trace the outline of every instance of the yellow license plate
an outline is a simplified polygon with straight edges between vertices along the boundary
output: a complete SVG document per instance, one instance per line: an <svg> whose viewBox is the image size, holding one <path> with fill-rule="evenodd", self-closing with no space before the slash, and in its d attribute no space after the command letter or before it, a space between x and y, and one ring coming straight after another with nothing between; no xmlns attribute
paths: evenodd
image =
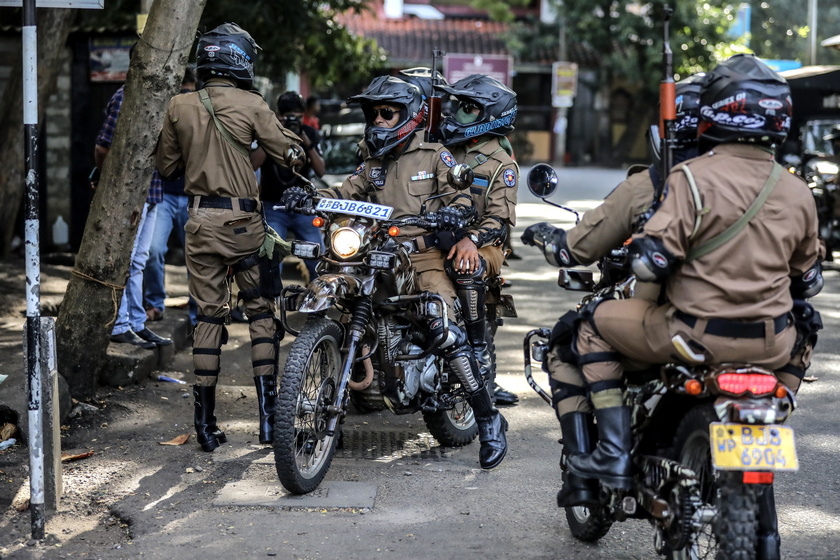
<svg viewBox="0 0 840 560"><path fill-rule="evenodd" d="M730 423L710 423L710 430L712 461L714 467L721 470L795 471L799 468L793 428L776 425L746 425Z"/></svg>

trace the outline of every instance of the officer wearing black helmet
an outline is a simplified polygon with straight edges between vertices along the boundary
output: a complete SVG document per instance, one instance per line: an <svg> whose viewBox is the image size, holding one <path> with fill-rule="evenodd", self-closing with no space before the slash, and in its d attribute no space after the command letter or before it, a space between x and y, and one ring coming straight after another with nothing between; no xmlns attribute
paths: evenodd
<svg viewBox="0 0 840 560"><path fill-rule="evenodd" d="M494 78L481 74L473 74L451 85L436 85L438 89L455 98L458 104L455 113L447 116L440 122L439 133L443 143L452 150L456 160L466 163L473 169L475 176L471 190L478 216L473 224L450 240L445 269L456 286L468 336L485 378L493 373L489 371L490 359L487 347L485 306L486 278L499 275L504 258L503 245L508 236L509 229L515 225L515 210L519 172L519 167L512 157L514 152L506 136L513 131L517 112L516 93ZM493 397L496 404L513 405L518 401L518 397L493 382Z"/></svg>
<svg viewBox="0 0 840 560"><path fill-rule="evenodd" d="M619 356L652 364L671 361L675 355L688 364L746 362L776 371L779 379L795 392L803 371L796 372L790 356L798 357L797 332L790 319L795 302L818 294L823 284L820 268L823 250L818 236L816 210L813 198L804 182L774 162L775 146L781 143L789 131L792 106L787 82L753 55L737 55L716 66L702 81L700 97L700 156L675 167L667 179L665 197L658 209L630 245L634 273L642 280L663 282L669 303L662 305L639 299L603 301L586 313L572 342L591 392L600 440L592 453L572 455L567 463L572 474L624 490L632 485L630 414L622 399L622 367ZM759 504L758 559L780 558L772 492L765 492ZM728 229L744 216L741 227Z"/></svg>
<svg viewBox="0 0 840 560"><path fill-rule="evenodd" d="M370 201L394 207L393 218L418 215L424 203L427 211L436 213L439 220L451 229L462 227L475 216L471 197L465 193L458 193L450 183L450 169L457 164L451 153L442 144L425 142L421 125L426 117L427 105L418 87L396 77L382 76L375 79L363 93L350 98L349 102L360 104L366 118L365 142L370 155L340 187L321 191L324 195L336 198ZM397 239L410 249L410 259L416 275L416 290L441 294L447 301L450 337L442 348L444 357L466 391L478 425L480 444L479 460L482 468L491 469L501 463L507 451L506 431L508 423L493 405L484 383L464 329L455 323L452 311L457 296L453 284L444 271L444 255L438 247L436 234L417 227L404 227ZM286 191L282 200L287 208L294 209L306 203L311 196L301 189L294 187ZM431 330L442 328L442 322L438 318L430 323ZM447 194L440 198L430 198L439 194Z"/></svg>
<svg viewBox="0 0 840 560"><path fill-rule="evenodd" d="M566 231L544 222L529 226L522 236L523 244L541 247L548 262L556 266L568 267L582 265L588 266L624 243L638 228L640 221L648 212L654 202L655 184L660 181L659 166L655 163L646 168L631 168L627 178L610 192L602 204L585 214L576 226ZM560 341L554 338L543 366L549 374L554 408L561 425L564 455L571 455L591 452L590 433L595 429L592 408L586 396L586 388L580 366L566 358ZM701 83L705 74L699 73L677 83L675 89L676 117L673 161L678 164L699 155L697 137ZM586 480L564 471L562 488L557 497L559 507L564 507L596 502L598 487ZM636 282L634 297L657 302L662 288L659 283ZM572 315L565 315L560 321L574 320Z"/></svg>
<svg viewBox="0 0 840 560"><path fill-rule="evenodd" d="M227 339L225 324L230 320L228 269L232 269L247 313L252 344L252 358L259 412L259 441L268 444L273 440L273 418L276 401L276 348L283 331L276 328L273 297L269 293L275 290L265 265L270 257L277 258L281 240L264 224L258 186L249 156L250 145L255 138L271 159L288 166L299 166L304 160L299 138L284 128L258 92L251 91L258 45L248 33L235 24L226 23L200 36L196 50L197 74L204 83L203 90L174 97L170 102L164 121L157 151L157 168L164 178L170 179L183 174L185 178L185 191L189 196L189 219L186 225L186 259L190 277L190 293L199 306L193 340L195 416L194 421L198 442L204 451L212 451L227 439L217 425L215 415L215 387L218 381L221 347Z"/></svg>

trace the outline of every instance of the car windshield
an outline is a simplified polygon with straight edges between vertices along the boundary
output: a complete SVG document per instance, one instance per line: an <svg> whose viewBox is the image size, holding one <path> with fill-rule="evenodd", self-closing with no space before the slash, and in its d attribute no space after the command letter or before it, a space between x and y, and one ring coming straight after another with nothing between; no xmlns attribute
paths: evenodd
<svg viewBox="0 0 840 560"><path fill-rule="evenodd" d="M326 168L326 175L348 175L356 169L360 162L358 154L358 145L364 136L365 126L364 112L357 108L352 109L344 108L335 113L322 116L320 120L321 126L321 142Z"/></svg>

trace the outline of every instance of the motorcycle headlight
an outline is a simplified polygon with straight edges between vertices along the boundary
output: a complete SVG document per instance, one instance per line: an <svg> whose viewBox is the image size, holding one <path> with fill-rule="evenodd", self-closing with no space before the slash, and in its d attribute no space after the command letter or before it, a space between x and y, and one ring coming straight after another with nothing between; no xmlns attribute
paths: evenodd
<svg viewBox="0 0 840 560"><path fill-rule="evenodd" d="M331 242L331 249L335 254L341 258L347 258L351 257L357 253L361 246L361 235L356 231L347 227L338 229L332 233Z"/></svg>

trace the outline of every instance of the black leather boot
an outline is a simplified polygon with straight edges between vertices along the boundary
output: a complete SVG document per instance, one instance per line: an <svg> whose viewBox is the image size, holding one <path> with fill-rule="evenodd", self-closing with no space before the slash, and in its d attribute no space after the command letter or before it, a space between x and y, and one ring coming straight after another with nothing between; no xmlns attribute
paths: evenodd
<svg viewBox="0 0 840 560"><path fill-rule="evenodd" d="M196 432L196 439L204 451L211 452L221 444L227 441L226 435L217 427L214 413L215 405L215 386L205 386L193 385L193 394L195 401L194 423Z"/></svg>
<svg viewBox="0 0 840 560"><path fill-rule="evenodd" d="M273 443L274 422L277 400L277 380L276 375L266 375L254 377L255 382L257 398L259 410L259 442L262 444L268 444Z"/></svg>
<svg viewBox="0 0 840 560"><path fill-rule="evenodd" d="M758 528L756 558L758 560L781 560L780 548L781 540L778 530L777 517L775 505L774 490L771 484L766 490L759 495L757 500L758 510Z"/></svg>
<svg viewBox="0 0 840 560"><path fill-rule="evenodd" d="M480 464L483 469L492 469L499 465L507 453L507 443L505 433L508 427L507 421L493 405L487 391L483 387L470 395L470 404L474 412L479 432L479 440L481 444L479 456Z"/></svg>
<svg viewBox="0 0 840 560"><path fill-rule="evenodd" d="M567 458L591 452L590 429L594 427L592 415L584 412L574 412L563 415L560 419L562 437L563 451ZM578 476L565 469L562 474L563 485L557 496L558 507L565 507L598 503L598 485L596 481Z"/></svg>
<svg viewBox="0 0 840 560"><path fill-rule="evenodd" d="M568 461L569 470L572 474L589 479L598 479L606 485L614 488L628 490L632 489L631 432L630 408L626 406L595 409L599 439L597 446L592 453L571 456Z"/></svg>

